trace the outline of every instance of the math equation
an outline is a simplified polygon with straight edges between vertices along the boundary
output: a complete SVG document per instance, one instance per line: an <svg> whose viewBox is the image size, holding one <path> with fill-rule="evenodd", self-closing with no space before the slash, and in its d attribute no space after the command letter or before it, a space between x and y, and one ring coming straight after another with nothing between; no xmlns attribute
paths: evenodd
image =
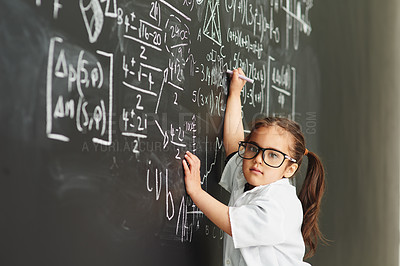
<svg viewBox="0 0 400 266"><path fill-rule="evenodd" d="M245 121L251 121L254 114L277 115L296 119L296 94L302 90L298 80L304 73L291 58L302 49L302 41L307 40L313 30L310 20L313 0L273 0L261 1L239 0L151 0L141 3L135 1L105 0L76 1L72 4L62 0L53 0L51 7L51 20L65 22L74 19L81 26L76 33L51 36L48 46L48 51L45 95L46 109L46 135L49 140L61 143L83 142L84 149L102 146L101 151L112 151L112 171L121 171L122 166L130 163L139 169L129 178L140 180L140 187L136 187L148 200L159 204L158 211L169 228L166 238L184 242L192 242L195 232L200 232L206 237L219 240L223 237L222 231L205 221L205 217L185 193L181 163L185 152L190 151L199 156L202 162L201 175L202 186L207 190L211 177L218 183L219 177L217 166L220 160L223 146L222 127L229 81L226 70L240 67L255 82L246 84L241 94ZM120 220L121 229L131 231L128 218ZM76 16L66 18L63 13L69 4L68 10L74 10ZM41 10L44 5L41 0L35 0L35 8ZM121 164L117 152L122 152L127 159ZM76 34L81 41L76 42Z"/></svg>

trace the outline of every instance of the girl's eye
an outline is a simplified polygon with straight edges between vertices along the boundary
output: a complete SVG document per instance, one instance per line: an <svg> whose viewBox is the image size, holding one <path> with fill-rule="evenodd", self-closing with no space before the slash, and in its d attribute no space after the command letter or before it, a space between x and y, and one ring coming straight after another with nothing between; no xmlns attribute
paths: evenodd
<svg viewBox="0 0 400 266"><path fill-rule="evenodd" d="M268 154L268 157L272 159L275 159L279 158L279 155L275 152L270 151Z"/></svg>
<svg viewBox="0 0 400 266"><path fill-rule="evenodd" d="M253 145L249 145L249 147L248 145L249 151L256 153L258 152L258 148L257 147Z"/></svg>

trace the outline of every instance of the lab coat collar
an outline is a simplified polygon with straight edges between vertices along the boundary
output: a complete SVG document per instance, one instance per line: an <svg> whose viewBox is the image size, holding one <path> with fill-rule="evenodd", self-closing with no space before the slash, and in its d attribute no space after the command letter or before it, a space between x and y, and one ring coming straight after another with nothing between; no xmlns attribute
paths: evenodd
<svg viewBox="0 0 400 266"><path fill-rule="evenodd" d="M284 177L276 181L269 184L257 186L249 190L245 191L245 193L248 192L254 192L267 187L274 184L277 184L290 185L289 179Z"/></svg>

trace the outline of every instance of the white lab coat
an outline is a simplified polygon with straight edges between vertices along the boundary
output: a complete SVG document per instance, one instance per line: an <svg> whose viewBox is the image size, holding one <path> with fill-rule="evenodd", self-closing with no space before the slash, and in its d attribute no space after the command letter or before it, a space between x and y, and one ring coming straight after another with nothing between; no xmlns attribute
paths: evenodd
<svg viewBox="0 0 400 266"><path fill-rule="evenodd" d="M249 191L243 192L246 181L243 174L242 167L242 160L236 153L228 162L225 168L219 184L231 193L229 204L229 213L232 232L232 237L227 234L224 235L224 258L223 265L228 266L303 266L311 264L302 261L305 253L305 247L301 232L301 228L303 216L302 205L296 194L296 190L294 186L290 184L288 179L284 178L268 185L260 186L256 187Z"/></svg>

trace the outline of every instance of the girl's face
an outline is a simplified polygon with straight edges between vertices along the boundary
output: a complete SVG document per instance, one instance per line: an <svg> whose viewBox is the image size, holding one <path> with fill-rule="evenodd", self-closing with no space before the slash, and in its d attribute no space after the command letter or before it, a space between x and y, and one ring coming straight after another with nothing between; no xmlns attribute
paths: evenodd
<svg viewBox="0 0 400 266"><path fill-rule="evenodd" d="M254 186L265 185L272 183L284 177L290 178L294 174L298 167L298 163L292 163L285 159L284 163L278 168L271 167L265 164L262 157L262 152L260 151L254 159L243 159L243 173L248 183ZM260 148L272 148L291 156L289 152L289 145L292 145L292 136L286 131L277 126L272 126L268 127L262 127L254 131L249 141L256 143Z"/></svg>

